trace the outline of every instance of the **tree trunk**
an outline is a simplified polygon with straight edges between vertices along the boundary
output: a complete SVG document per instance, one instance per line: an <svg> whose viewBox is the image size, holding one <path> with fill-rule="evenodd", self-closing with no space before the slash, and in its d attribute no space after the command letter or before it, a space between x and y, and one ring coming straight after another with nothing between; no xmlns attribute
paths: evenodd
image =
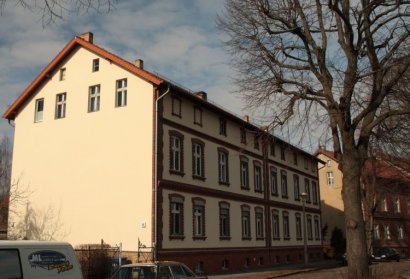
<svg viewBox="0 0 410 279"><path fill-rule="evenodd" d="M368 255L367 248L366 233L362 210L360 179L361 170L363 161L358 152L355 148L344 148L342 159L341 170L343 173L343 188L342 193L345 211L346 236L347 242L348 277L350 279L368 279L369 277Z"/></svg>

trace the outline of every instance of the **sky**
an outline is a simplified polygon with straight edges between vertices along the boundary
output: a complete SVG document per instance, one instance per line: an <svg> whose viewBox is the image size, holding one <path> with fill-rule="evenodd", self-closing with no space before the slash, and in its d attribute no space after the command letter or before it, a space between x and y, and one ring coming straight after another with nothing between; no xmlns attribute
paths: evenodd
<svg viewBox="0 0 410 279"><path fill-rule="evenodd" d="M217 15L223 14L224 0L119 0L114 9L108 13L99 13L92 10L78 14L65 14L64 18L43 26L40 13L23 7L10 0L6 4L0 16L0 110L2 114L24 90L41 71L74 36L91 31L94 35L94 43L131 62L140 59L144 60L144 69L159 74L192 91L204 91L208 93L208 99L223 108L241 117L246 114L250 115L252 123L253 111L246 111L246 105L237 94L232 93L235 89L233 79L235 72L229 64L231 58L222 44L227 37L216 26ZM0 137L6 135L12 138L14 129L3 117L0 121Z"/></svg>

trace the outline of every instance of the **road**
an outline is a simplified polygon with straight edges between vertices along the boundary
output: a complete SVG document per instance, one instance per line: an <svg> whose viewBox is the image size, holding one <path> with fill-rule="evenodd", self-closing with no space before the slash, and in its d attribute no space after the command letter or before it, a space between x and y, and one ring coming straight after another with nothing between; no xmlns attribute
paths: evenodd
<svg viewBox="0 0 410 279"><path fill-rule="evenodd" d="M213 276L209 276L210 279L269 279L273 278L296 279L306 278L313 279L347 279L347 267L337 267L328 264L328 266L324 265L324 267L316 266L306 269L293 267L288 269L284 268L270 270L266 270L259 272L253 272L238 274L223 275ZM371 265L371 279L410 279L410 260L403 260L399 262L379 263L375 263Z"/></svg>

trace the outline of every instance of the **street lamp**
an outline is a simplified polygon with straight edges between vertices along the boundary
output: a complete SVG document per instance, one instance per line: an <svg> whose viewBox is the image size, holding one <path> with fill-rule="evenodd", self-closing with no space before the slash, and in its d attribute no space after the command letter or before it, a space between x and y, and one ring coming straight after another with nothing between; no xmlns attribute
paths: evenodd
<svg viewBox="0 0 410 279"><path fill-rule="evenodd" d="M304 192L300 194L300 197L302 201L303 209L303 238L304 244L303 242L304 248L304 266L306 269L308 262L307 245L307 241L306 234L307 236L306 227L306 217L305 208L305 204L308 194L305 192Z"/></svg>

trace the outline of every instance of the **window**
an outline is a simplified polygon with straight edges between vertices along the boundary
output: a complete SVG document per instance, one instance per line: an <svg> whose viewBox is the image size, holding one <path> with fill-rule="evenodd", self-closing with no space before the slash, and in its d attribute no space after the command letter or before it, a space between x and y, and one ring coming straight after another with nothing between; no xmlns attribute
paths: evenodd
<svg viewBox="0 0 410 279"><path fill-rule="evenodd" d="M184 211L183 206L184 198L183 196L172 194L174 195L169 195L170 205L170 238L179 238L183 237L184 233L184 214L183 216Z"/></svg>
<svg viewBox="0 0 410 279"><path fill-rule="evenodd" d="M264 224L263 219L264 221L263 214L263 208L259 207L255 208L255 218L256 234L256 238L259 239L263 239L264 237Z"/></svg>
<svg viewBox="0 0 410 279"><path fill-rule="evenodd" d="M281 186L282 194L282 198L288 198L288 192L287 179L287 175L286 171L283 171L282 169L281 174Z"/></svg>
<svg viewBox="0 0 410 279"><path fill-rule="evenodd" d="M331 160L327 160L327 164L326 162L327 167L331 167Z"/></svg>
<svg viewBox="0 0 410 279"><path fill-rule="evenodd" d="M391 238L390 230L390 226L388 225L384 225L384 237L386 240L390 240Z"/></svg>
<svg viewBox="0 0 410 279"><path fill-rule="evenodd" d="M311 170L314 174L315 172L316 174L317 164L315 160L312 160L311 163Z"/></svg>
<svg viewBox="0 0 410 279"><path fill-rule="evenodd" d="M282 214L283 220L283 228L284 238L285 240L289 240L290 239L290 235L289 218L289 213L286 211L285 210Z"/></svg>
<svg viewBox="0 0 410 279"><path fill-rule="evenodd" d="M192 142L192 172L193 178L204 178L204 143L201 141L197 139L193 139Z"/></svg>
<svg viewBox="0 0 410 279"><path fill-rule="evenodd" d="M169 131L170 139L170 156L169 154L170 160L170 172L175 173L182 173L183 171L183 135L175 131Z"/></svg>
<svg viewBox="0 0 410 279"><path fill-rule="evenodd" d="M96 72L99 71L99 59L93 59L92 64L92 72Z"/></svg>
<svg viewBox="0 0 410 279"><path fill-rule="evenodd" d="M218 148L218 169L219 183L222 184L228 184L229 182L229 174L228 169L229 171L228 164L228 151L224 149L220 148Z"/></svg>
<svg viewBox="0 0 410 279"><path fill-rule="evenodd" d="M227 135L227 123L226 119L220 118L219 121L219 134L225 136Z"/></svg>
<svg viewBox="0 0 410 279"><path fill-rule="evenodd" d="M262 186L262 168L260 162L256 161L254 161L254 182L255 192L261 192L263 191Z"/></svg>
<svg viewBox="0 0 410 279"><path fill-rule="evenodd" d="M279 240L280 238L280 234L279 217L279 211L277 210L273 210L272 213L272 225L273 239L275 240Z"/></svg>
<svg viewBox="0 0 410 279"><path fill-rule="evenodd" d="M327 172L327 185L331 186L334 185L334 180L333 173L334 172L331 171Z"/></svg>
<svg viewBox="0 0 410 279"><path fill-rule="evenodd" d="M277 173L277 169L275 167L271 167L270 170L270 176L271 194L274 195L278 196Z"/></svg>
<svg viewBox="0 0 410 279"><path fill-rule="evenodd" d="M194 107L194 124L201 126L202 126L202 109L198 107Z"/></svg>
<svg viewBox="0 0 410 279"><path fill-rule="evenodd" d="M249 189L249 185L248 166L248 160L245 156L241 156L240 159L240 163L241 187L243 189Z"/></svg>
<svg viewBox="0 0 410 279"><path fill-rule="evenodd" d="M220 239L225 240L223 239L230 239L230 213L229 204L224 202L220 202L219 205L219 211L220 231Z"/></svg>
<svg viewBox="0 0 410 279"><path fill-rule="evenodd" d="M66 113L66 93L56 94L56 103L55 118L57 119L64 118Z"/></svg>
<svg viewBox="0 0 410 279"><path fill-rule="evenodd" d="M204 239L205 235L205 200L200 198L194 198L192 199L193 207L193 233L194 239Z"/></svg>
<svg viewBox="0 0 410 279"><path fill-rule="evenodd" d="M242 239L246 239L247 240L251 239L250 224L250 210L249 206L243 205L241 206L242 216Z"/></svg>
<svg viewBox="0 0 410 279"><path fill-rule="evenodd" d="M41 122L43 121L44 103L44 99L37 99L35 102L35 122Z"/></svg>
<svg viewBox="0 0 410 279"><path fill-rule="evenodd" d="M59 80L62 81L66 79L66 68L62 68L61 70L60 68L59 75Z"/></svg>
<svg viewBox="0 0 410 279"><path fill-rule="evenodd" d="M312 228L312 219L311 215L307 215L307 234L308 240L312 240L313 239Z"/></svg>
<svg viewBox="0 0 410 279"><path fill-rule="evenodd" d="M89 98L88 111L91 112L99 111L100 107L100 85L89 86Z"/></svg>
<svg viewBox="0 0 410 279"><path fill-rule="evenodd" d="M259 146L260 148L259 143L259 135L254 135L254 148L258 150L259 150Z"/></svg>
<svg viewBox="0 0 410 279"><path fill-rule="evenodd" d="M399 224L398 226L397 224L397 236L398 240L402 240L404 239L404 235L403 226Z"/></svg>
<svg viewBox="0 0 410 279"><path fill-rule="evenodd" d="M301 214L299 213L295 213L295 218L296 232L296 236L297 240L301 240L302 238L302 231Z"/></svg>
<svg viewBox="0 0 410 279"><path fill-rule="evenodd" d="M298 156L296 151L294 151L293 154L293 161L294 165L298 165Z"/></svg>
<svg viewBox="0 0 410 279"><path fill-rule="evenodd" d="M127 79L116 80L116 107L122 107L127 105Z"/></svg>
<svg viewBox="0 0 410 279"><path fill-rule="evenodd" d="M246 129L244 128L240 128L240 142L244 144L246 144Z"/></svg>
<svg viewBox="0 0 410 279"><path fill-rule="evenodd" d="M285 160L284 161L286 160L285 151L285 147L286 146L282 145L280 147L281 156L281 160Z"/></svg>
<svg viewBox="0 0 410 279"><path fill-rule="evenodd" d="M305 191L307 195L306 200L307 203L310 203L311 201L310 188L310 184L308 179L305 179Z"/></svg>
<svg viewBox="0 0 410 279"><path fill-rule="evenodd" d="M274 142L271 142L270 145L270 154L271 156L275 156L276 154L275 150L275 146Z"/></svg>
<svg viewBox="0 0 410 279"><path fill-rule="evenodd" d="M380 229L378 224L375 224L373 230L374 228L373 236L374 234L374 239L378 240L379 238L380 240Z"/></svg>
<svg viewBox="0 0 410 279"><path fill-rule="evenodd" d="M398 196L396 199L395 197L394 203L394 207L395 213L399 213L401 212L400 205L400 199Z"/></svg>
<svg viewBox="0 0 410 279"><path fill-rule="evenodd" d="M383 212L387 212L388 210L387 204L387 200L386 197L383 197L381 201L381 209Z"/></svg>
<svg viewBox="0 0 410 279"><path fill-rule="evenodd" d="M295 174L293 177L294 183L294 199L297 201L301 200L300 199L300 192L299 179L298 175Z"/></svg>
<svg viewBox="0 0 410 279"><path fill-rule="evenodd" d="M0 250L0 259L2 259L2 278L23 278L21 267L21 263L19 253L17 249L4 249Z"/></svg>
<svg viewBox="0 0 410 279"><path fill-rule="evenodd" d="M314 222L315 236L315 240L320 240L320 227L319 220L318 216L314 216Z"/></svg>
<svg viewBox="0 0 410 279"><path fill-rule="evenodd" d="M308 167L308 159L306 156L304 159L304 169L306 169L307 171Z"/></svg>
<svg viewBox="0 0 410 279"><path fill-rule="evenodd" d="M317 183L314 181L312 181L312 196L313 204L318 204L318 194Z"/></svg>
<svg viewBox="0 0 410 279"><path fill-rule="evenodd" d="M180 118L181 118L181 101L180 99L176 97L172 97L172 115L176 116Z"/></svg>
<svg viewBox="0 0 410 279"><path fill-rule="evenodd" d="M229 268L229 260L225 259L222 261L222 270L228 270Z"/></svg>

